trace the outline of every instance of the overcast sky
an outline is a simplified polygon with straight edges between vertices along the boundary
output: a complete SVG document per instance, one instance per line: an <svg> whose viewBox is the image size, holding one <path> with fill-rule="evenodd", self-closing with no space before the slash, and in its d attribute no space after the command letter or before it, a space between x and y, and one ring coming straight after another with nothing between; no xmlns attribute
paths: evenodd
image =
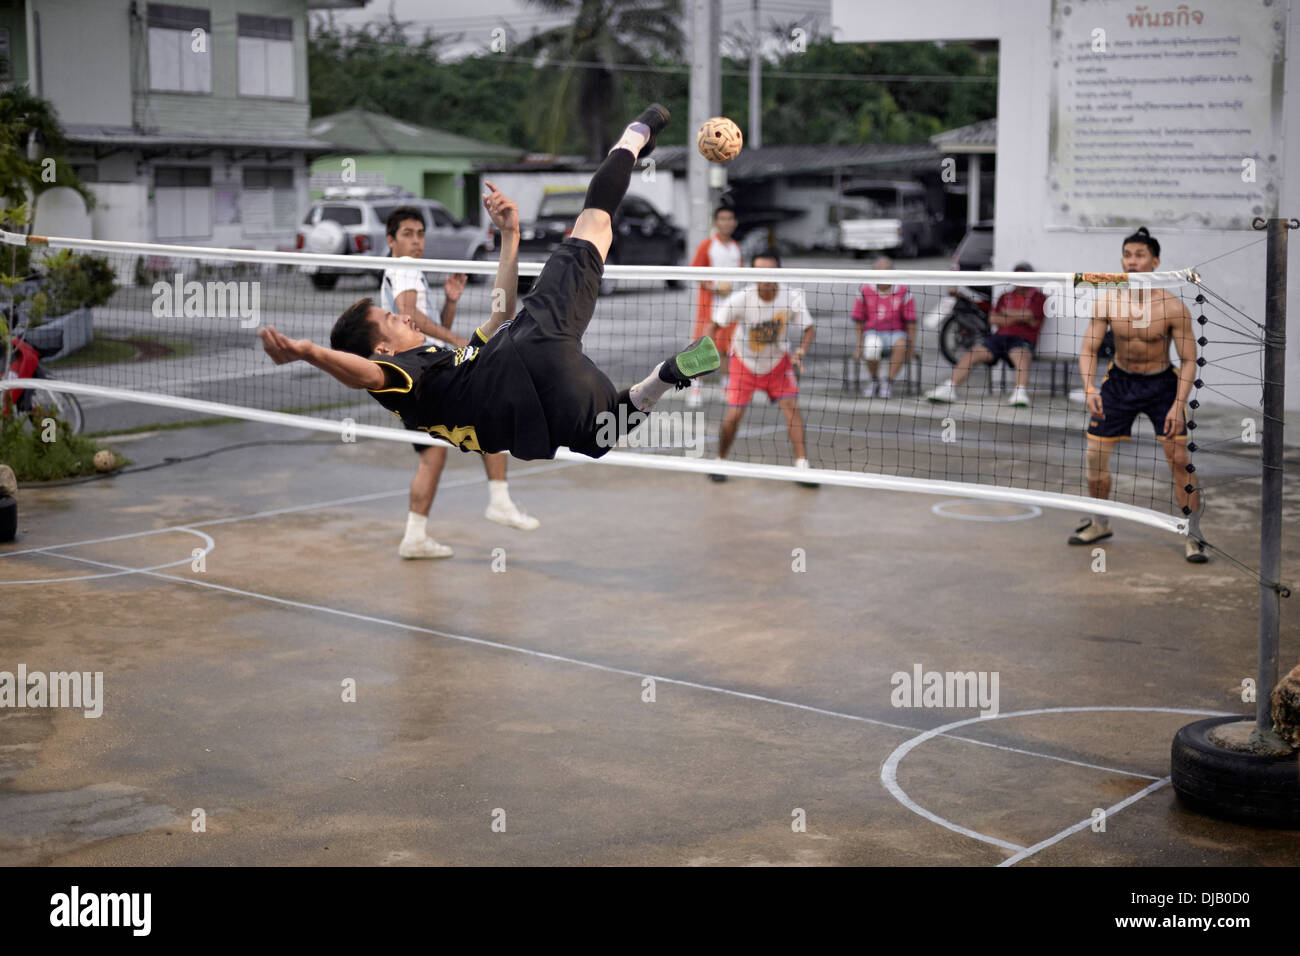
<svg viewBox="0 0 1300 956"><path fill-rule="evenodd" d="M464 34L464 42L448 52L465 53L486 47L490 42L493 29L508 24L520 39L568 21L566 17L546 14L522 0L372 0L361 10L333 11L340 22L354 24L386 18L390 6L402 22L411 21L417 33L429 26L439 33ZM760 18L765 27L771 19L784 23L812 15L820 15L823 29L829 32L831 0L760 0ZM724 32L737 27L749 28L753 0L722 0L722 27Z"/></svg>

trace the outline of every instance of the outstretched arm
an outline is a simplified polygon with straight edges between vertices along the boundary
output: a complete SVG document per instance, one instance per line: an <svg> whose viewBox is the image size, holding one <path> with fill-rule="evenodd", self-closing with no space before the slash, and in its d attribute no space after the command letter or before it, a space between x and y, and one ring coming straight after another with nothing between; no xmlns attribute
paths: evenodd
<svg viewBox="0 0 1300 956"><path fill-rule="evenodd" d="M378 365L360 356L319 346L307 339L290 339L280 333L271 325L259 330L259 336L267 353L278 366L297 360L302 360L328 373L349 388L381 389L385 383L385 375Z"/></svg>
<svg viewBox="0 0 1300 956"><path fill-rule="evenodd" d="M492 191L482 200L492 222L500 230L501 244L499 266L492 293L492 312L488 322L479 328L484 338L490 338L502 324L514 316L518 286L518 250L520 238L519 222L517 205L503 194L489 181L484 184Z"/></svg>

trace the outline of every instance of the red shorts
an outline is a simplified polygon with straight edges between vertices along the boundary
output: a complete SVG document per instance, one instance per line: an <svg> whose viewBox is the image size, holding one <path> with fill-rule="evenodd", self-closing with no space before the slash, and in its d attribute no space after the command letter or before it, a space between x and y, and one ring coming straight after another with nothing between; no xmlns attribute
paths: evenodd
<svg viewBox="0 0 1300 956"><path fill-rule="evenodd" d="M798 385L794 373L790 355L786 354L770 373L758 375L749 370L737 355L731 355L729 368L730 376L726 394L728 406L743 407L749 404L755 390L765 391L772 402L798 395Z"/></svg>

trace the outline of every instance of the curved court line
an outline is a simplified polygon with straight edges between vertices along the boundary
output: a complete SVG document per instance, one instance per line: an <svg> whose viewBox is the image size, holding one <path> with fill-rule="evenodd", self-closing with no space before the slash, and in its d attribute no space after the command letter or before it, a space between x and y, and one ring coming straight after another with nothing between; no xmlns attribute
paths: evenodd
<svg viewBox="0 0 1300 956"><path fill-rule="evenodd" d="M69 548L184 530L255 519L371 501L389 497L409 495L408 488L397 491L389 491L322 501L246 514L195 522L158 529L134 532L99 538L10 551L0 551L0 558L36 553L44 553L64 548ZM541 466L511 472L512 477L516 478L571 467L578 462L556 462ZM440 489L457 488L486 482L486 478L443 480L439 485Z"/></svg>
<svg viewBox="0 0 1300 956"><path fill-rule="evenodd" d="M917 733L919 728L743 691L621 668L484 639L451 633L421 626L288 599L192 578L182 578L150 572L149 576L164 580L195 585L244 597L249 597L304 610L308 610L491 648L639 679L649 677L661 683L759 702L880 727ZM940 733L945 738L980 746L1153 781L1157 778L1123 769L1085 763L1058 756L952 734ZM68 559L106 567L121 567L92 559L66 555Z"/></svg>
<svg viewBox="0 0 1300 956"><path fill-rule="evenodd" d="M983 721L1048 714L1087 712L1154 712L1201 716L1230 716L1222 712L1156 707L1096 706L1073 706L1002 713L988 717L976 717L952 722L924 732L898 746L881 766L881 782L892 796L911 811L945 828L976 840L1016 852L1011 861L1018 862L1090 824L1091 818L1064 830L1048 839L1028 848L966 828L929 811L913 801L897 782L897 766L907 754L921 744L937 736L947 736L947 731ZM1169 778L1158 780L1137 794L1115 805L1112 809L1121 809L1165 785Z"/></svg>
<svg viewBox="0 0 1300 956"><path fill-rule="evenodd" d="M215 547L215 540L205 533L186 527L175 527L156 532L146 532L140 534L161 533L168 531L185 532L196 536L206 542L199 555L191 554L178 560L143 568L126 569L105 573L42 579L0 580L0 586L74 582L108 578L155 571L192 562L197 559L205 558ZM88 560L60 553L54 548L68 548L76 545L67 545L52 546L48 549L30 549L24 552L13 553L29 553L33 551L41 551L53 557L84 562ZM123 535L100 540L116 540L140 535ZM107 565L113 567L122 567L114 565Z"/></svg>
<svg viewBox="0 0 1300 956"><path fill-rule="evenodd" d="M956 499L937 503L931 507L932 513L948 518L972 521L1015 521L1035 518L1042 515L1042 509L1035 505L1022 505L1030 509L1029 513L1003 516L987 516L965 515L957 513L950 513L942 509L949 505L969 503L969 499Z"/></svg>

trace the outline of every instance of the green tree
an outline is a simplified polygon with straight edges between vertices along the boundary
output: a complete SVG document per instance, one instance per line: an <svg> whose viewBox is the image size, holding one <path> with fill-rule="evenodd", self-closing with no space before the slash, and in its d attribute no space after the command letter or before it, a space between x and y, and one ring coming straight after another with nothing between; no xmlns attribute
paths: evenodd
<svg viewBox="0 0 1300 956"><path fill-rule="evenodd" d="M69 187L80 195L87 209L93 209L95 198L66 163L67 142L53 106L47 101L31 95L24 85L0 93L0 203L11 207L30 203L30 218L24 230L29 234L40 196L52 188Z"/></svg>
<svg viewBox="0 0 1300 956"><path fill-rule="evenodd" d="M529 0L530 4L552 13L572 13L572 23L536 35L515 48L521 56L541 55L541 69L548 71L532 99L537 123L533 129L549 152L557 152L566 139L569 120L576 119L588 159L598 160L609 150L614 136L626 121L619 65L652 66L656 55L679 61L685 39L680 24L683 17L680 0ZM593 65L575 65L574 61Z"/></svg>

